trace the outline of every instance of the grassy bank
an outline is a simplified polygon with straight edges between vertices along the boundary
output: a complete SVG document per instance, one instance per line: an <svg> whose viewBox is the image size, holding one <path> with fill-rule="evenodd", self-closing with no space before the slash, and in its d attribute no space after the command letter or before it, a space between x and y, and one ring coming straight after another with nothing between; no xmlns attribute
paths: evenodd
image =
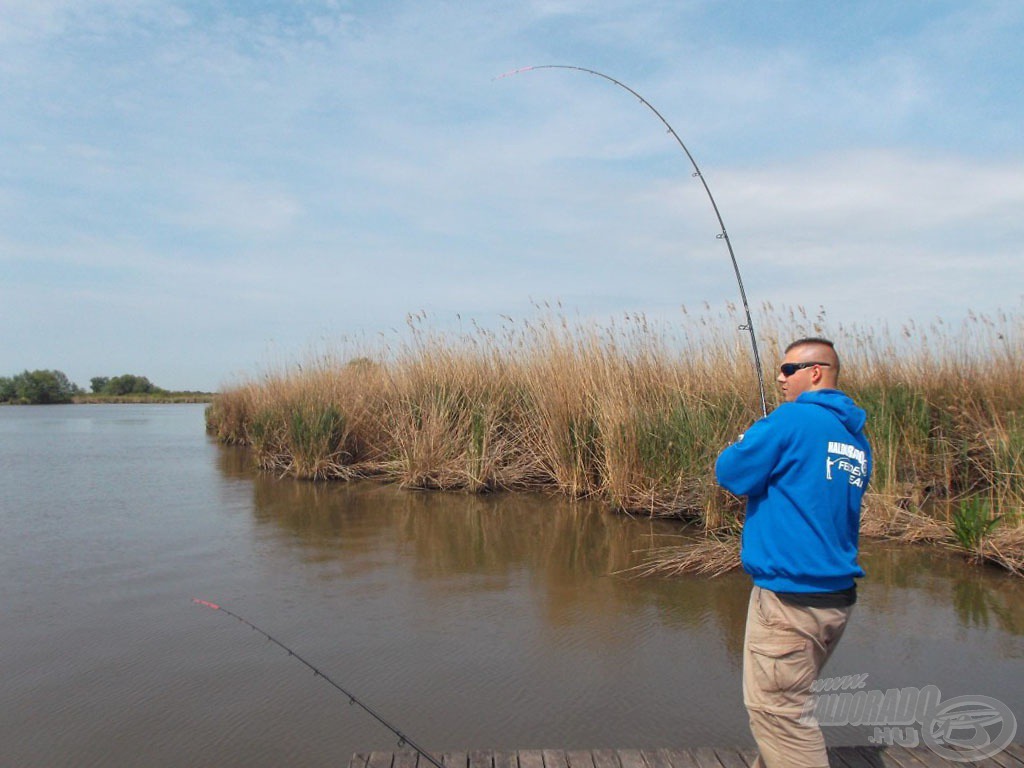
<svg viewBox="0 0 1024 768"><path fill-rule="evenodd" d="M452 337L426 330L422 316L413 316L406 340L344 357L324 357L227 388L208 409L208 426L223 442L251 444L262 468L300 478L321 479L378 476L410 487L483 491L494 489L549 489L575 497L596 497L630 514L673 515L693 519L710 531L737 531L743 505L715 486L712 469L717 453L760 413L746 334L737 333L734 313L704 313L670 329L652 326L643 316L630 316L605 328L546 315L532 322L510 322L500 334L480 329ZM829 328L823 318L763 307L757 329L770 380L782 345L794 337L822 333L835 339L843 359L842 387L867 409L876 465L864 522L865 534L961 544L976 557L1020 569L1024 553L1024 410L1024 320L1019 313L969 317L962 325L885 329Z"/></svg>
<svg viewBox="0 0 1024 768"><path fill-rule="evenodd" d="M71 401L76 404L142 404L149 403L158 404L181 403L212 403L216 397L215 393L195 392L189 391L185 392L165 392L149 394L132 394L116 395L89 393L74 395Z"/></svg>

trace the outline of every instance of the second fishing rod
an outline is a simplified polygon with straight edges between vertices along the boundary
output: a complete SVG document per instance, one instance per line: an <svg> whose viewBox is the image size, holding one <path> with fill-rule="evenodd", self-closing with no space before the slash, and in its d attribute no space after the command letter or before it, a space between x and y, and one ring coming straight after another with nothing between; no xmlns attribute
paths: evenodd
<svg viewBox="0 0 1024 768"><path fill-rule="evenodd" d="M409 746L436 768L446 768L438 760L376 711L340 684L300 655L290 647L242 616L214 602L197 598L191 598L194 604L231 616L286 652L313 672L315 676L322 679L349 699L350 704L358 706L396 736L400 747Z"/></svg>

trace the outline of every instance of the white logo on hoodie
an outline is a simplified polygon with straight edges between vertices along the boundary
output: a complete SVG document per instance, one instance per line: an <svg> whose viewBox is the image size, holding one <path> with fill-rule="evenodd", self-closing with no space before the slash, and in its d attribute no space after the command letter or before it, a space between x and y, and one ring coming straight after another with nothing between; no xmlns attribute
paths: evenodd
<svg viewBox="0 0 1024 768"><path fill-rule="evenodd" d="M828 441L826 464L826 480L833 481L833 467L848 474L849 483L858 487L863 487L867 473L867 461L865 451L847 443L835 441Z"/></svg>

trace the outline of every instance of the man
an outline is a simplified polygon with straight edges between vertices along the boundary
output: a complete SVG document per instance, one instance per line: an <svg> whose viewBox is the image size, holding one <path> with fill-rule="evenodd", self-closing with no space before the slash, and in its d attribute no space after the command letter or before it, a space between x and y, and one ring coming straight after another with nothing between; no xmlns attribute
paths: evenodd
<svg viewBox="0 0 1024 768"><path fill-rule="evenodd" d="M716 478L725 489L748 498L741 552L743 567L753 578L744 642L743 691L752 731L760 752L756 765L772 768L828 768L823 734L815 722L801 721L800 715L815 680L840 639L856 598L855 578L865 575L857 563L861 501L871 470L870 447L864 435L865 412L836 387L841 364L831 341L820 338L803 338L789 345L777 379L785 402L721 453L716 464Z"/></svg>

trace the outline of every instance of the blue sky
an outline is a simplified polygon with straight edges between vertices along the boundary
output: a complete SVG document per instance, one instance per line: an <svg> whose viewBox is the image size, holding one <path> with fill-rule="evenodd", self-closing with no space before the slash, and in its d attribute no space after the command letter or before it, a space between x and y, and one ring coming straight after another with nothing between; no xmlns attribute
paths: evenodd
<svg viewBox="0 0 1024 768"><path fill-rule="evenodd" d="M667 118L698 160L722 211L752 303L824 308L832 323L889 324L1021 307L1024 290L1024 52L1024 6L1018 2L687 2L539 0L535 2L335 1L0 0L0 376L37 368L59 368L84 387L91 376L136 372L165 387L214 389L279 362L402 328L408 312L426 311L431 327L534 316L533 302L560 301L567 313L598 319L639 311L667 322L681 322L680 305L723 307L738 294L710 206L681 153L655 117L626 92L590 75L556 69L493 79L528 64L570 64L604 71L640 92Z"/></svg>

